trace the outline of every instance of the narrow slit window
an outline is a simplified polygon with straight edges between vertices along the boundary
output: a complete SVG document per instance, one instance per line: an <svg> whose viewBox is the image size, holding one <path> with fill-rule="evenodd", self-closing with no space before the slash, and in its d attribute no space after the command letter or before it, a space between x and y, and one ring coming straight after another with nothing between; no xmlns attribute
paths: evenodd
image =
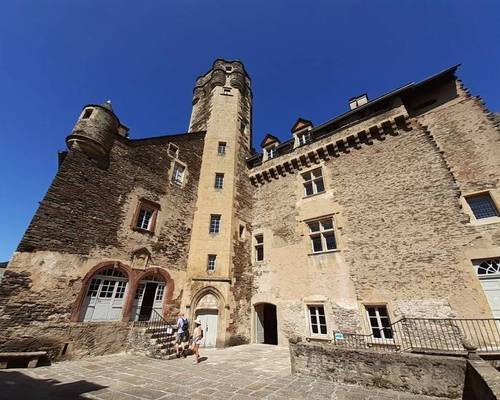
<svg viewBox="0 0 500 400"><path fill-rule="evenodd" d="M255 258L257 262L263 261L264 259L264 243L263 236L264 235L260 234L259 235L255 235L255 247L254 245L255 251Z"/></svg>
<svg viewBox="0 0 500 400"><path fill-rule="evenodd" d="M207 271L210 272L214 272L216 267L216 260L217 256L215 255L208 255Z"/></svg>
<svg viewBox="0 0 500 400"><path fill-rule="evenodd" d="M89 119L93 112L93 109L85 109L84 113L82 117L82 119Z"/></svg>

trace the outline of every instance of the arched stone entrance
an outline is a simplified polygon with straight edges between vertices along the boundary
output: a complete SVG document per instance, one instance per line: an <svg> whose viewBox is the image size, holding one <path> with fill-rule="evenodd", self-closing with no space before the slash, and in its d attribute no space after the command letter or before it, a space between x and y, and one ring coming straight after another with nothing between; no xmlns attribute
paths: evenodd
<svg viewBox="0 0 500 400"><path fill-rule="evenodd" d="M155 313L163 317L163 308L166 291L166 283L164 279L161 275L157 274L158 275L148 275L142 278L139 282L134 296L131 315L130 319L134 321L147 321L151 319Z"/></svg>
<svg viewBox="0 0 500 400"><path fill-rule="evenodd" d="M278 345L277 317L276 306L270 303L259 303L254 306L255 312L255 343Z"/></svg>
<svg viewBox="0 0 500 400"><path fill-rule="evenodd" d="M210 291L207 291L201 295L196 303L194 311L194 318L200 319L204 335L202 347L216 347L219 329L221 303L216 294Z"/></svg>

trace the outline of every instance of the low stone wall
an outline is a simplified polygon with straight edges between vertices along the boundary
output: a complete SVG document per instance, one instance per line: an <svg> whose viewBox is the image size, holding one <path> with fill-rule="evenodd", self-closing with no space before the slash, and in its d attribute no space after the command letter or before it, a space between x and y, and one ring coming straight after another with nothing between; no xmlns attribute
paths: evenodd
<svg viewBox="0 0 500 400"><path fill-rule="evenodd" d="M50 360L57 360L77 359L87 356L94 356L121 352L126 350L128 337L131 327L130 323L116 322L82 323L59 323L35 325L30 325L23 328L22 334L8 340L0 346L0 351L47 351Z"/></svg>
<svg viewBox="0 0 500 400"><path fill-rule="evenodd" d="M489 362L482 360L469 360L467 366L465 382L463 394L463 400L493 400L500 399L500 372L493 367Z"/></svg>
<svg viewBox="0 0 500 400"><path fill-rule="evenodd" d="M465 379L466 359L452 357L419 355L407 353L384 353L362 350L354 350L340 349L328 344L316 344L299 342L290 344L292 373L312 376L348 384L354 384L369 387L376 387L437 397L460 398L462 394Z"/></svg>

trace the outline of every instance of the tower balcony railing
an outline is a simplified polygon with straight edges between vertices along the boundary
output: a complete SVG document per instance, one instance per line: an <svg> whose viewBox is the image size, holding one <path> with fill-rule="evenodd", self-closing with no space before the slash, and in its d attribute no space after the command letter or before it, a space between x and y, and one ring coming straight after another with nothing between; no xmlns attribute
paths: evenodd
<svg viewBox="0 0 500 400"><path fill-rule="evenodd" d="M347 333L335 332L333 344L339 347L349 349L363 349L387 352L397 351L402 352L448 354L466 354L471 351L483 354L500 353L500 319L487 318L481 319L461 319L403 318L384 328L373 329L371 334Z"/></svg>

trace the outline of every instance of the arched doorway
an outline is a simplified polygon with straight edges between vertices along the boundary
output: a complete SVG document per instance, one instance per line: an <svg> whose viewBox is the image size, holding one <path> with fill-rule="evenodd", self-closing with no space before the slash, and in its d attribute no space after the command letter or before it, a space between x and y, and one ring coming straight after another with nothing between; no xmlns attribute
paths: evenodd
<svg viewBox="0 0 500 400"><path fill-rule="evenodd" d="M122 310L128 285L128 278L123 272L118 269L111 267L95 273L88 287L86 295L81 308L80 320L87 321L113 321L120 320L122 316Z"/></svg>
<svg viewBox="0 0 500 400"><path fill-rule="evenodd" d="M255 306L255 342L262 344L269 344L278 345L277 319L276 306L272 304L268 303L261 303L256 305Z"/></svg>
<svg viewBox="0 0 500 400"><path fill-rule="evenodd" d="M199 301L196 306L195 313L195 318L200 319L202 328L204 333L202 347L214 347L216 346L219 318L219 302L216 296L211 293L206 293Z"/></svg>
<svg viewBox="0 0 500 400"><path fill-rule="evenodd" d="M131 316L132 320L137 321L147 321L151 319L155 313L155 312L161 316L163 316L163 307L166 283L161 276L157 275L153 276L149 275L142 279L139 283L134 297Z"/></svg>

